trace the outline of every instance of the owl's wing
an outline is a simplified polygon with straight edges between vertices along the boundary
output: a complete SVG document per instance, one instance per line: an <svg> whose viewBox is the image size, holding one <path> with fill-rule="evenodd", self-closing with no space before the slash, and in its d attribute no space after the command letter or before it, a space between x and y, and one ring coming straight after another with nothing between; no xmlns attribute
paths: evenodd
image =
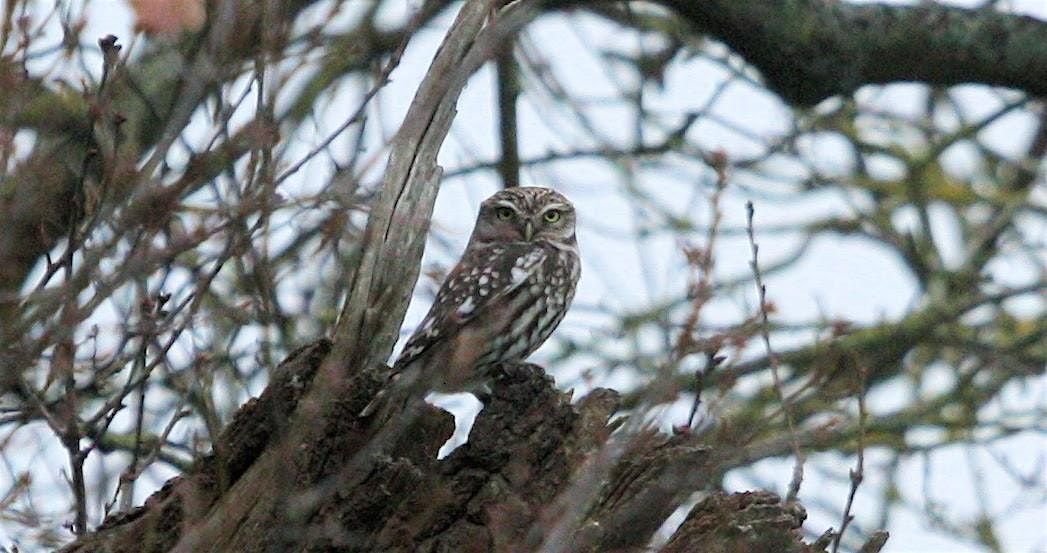
<svg viewBox="0 0 1047 553"><path fill-rule="evenodd" d="M500 244L468 251L444 281L430 310L406 344L394 366L397 371L401 370L434 345L454 334L469 321L474 319L493 305L497 305L538 271L548 256L547 252L530 244Z"/></svg>

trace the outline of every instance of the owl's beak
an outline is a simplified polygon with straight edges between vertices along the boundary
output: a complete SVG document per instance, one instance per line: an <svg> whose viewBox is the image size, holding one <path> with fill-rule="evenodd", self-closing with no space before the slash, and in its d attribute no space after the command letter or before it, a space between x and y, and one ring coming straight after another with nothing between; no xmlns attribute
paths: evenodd
<svg viewBox="0 0 1047 553"><path fill-rule="evenodd" d="M532 221L529 220L525 222L524 229L524 235L525 241L531 241L534 234L534 225Z"/></svg>

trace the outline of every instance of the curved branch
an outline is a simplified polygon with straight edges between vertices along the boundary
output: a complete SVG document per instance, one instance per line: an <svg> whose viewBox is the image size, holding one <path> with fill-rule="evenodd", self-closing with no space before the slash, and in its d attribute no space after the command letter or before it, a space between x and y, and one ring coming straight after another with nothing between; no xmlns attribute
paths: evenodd
<svg viewBox="0 0 1047 553"><path fill-rule="evenodd" d="M659 0L701 31L725 43L761 71L768 86L790 104L807 107L836 94L851 94L863 85L913 80L942 86L977 83L1020 89L1032 95L1047 98L1047 22L1027 16L1007 14L988 9L972 10L927 3L917 6L857 5L819 0L768 0L745 2L730 0Z"/></svg>

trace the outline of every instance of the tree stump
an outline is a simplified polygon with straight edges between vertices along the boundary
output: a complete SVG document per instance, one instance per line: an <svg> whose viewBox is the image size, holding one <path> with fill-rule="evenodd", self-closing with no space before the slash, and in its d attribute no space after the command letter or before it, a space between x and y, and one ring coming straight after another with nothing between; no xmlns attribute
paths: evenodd
<svg viewBox="0 0 1047 553"><path fill-rule="evenodd" d="M346 387L318 410L306 400L319 369L327 360L332 345L323 339L291 354L277 369L264 394L245 403L219 438L210 456L200 459L189 473L173 479L135 510L110 516L97 530L65 548L64 552L259 551L423 551L492 552L527 551L642 551L668 516L694 493L705 487L717 470L708 451L693 434L666 435L650 430L617 433L618 393L599 388L572 405L569 395L558 391L542 368L531 364L507 365L497 369L491 391L466 443L438 461L437 452L455 430L451 415L428 405L386 450L368 451L373 422L357 416L382 385L382 367L349 374ZM784 505L770 493L716 495L698 504L662 551L810 551L796 532L806 515L799 504ZM295 434L290 421L310 407L317 412L303 414L313 427L306 440Z"/></svg>

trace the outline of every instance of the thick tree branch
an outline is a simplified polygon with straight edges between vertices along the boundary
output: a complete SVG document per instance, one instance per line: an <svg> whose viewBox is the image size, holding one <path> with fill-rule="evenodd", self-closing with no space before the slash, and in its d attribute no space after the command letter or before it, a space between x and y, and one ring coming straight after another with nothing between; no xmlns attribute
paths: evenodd
<svg viewBox="0 0 1047 553"><path fill-rule="evenodd" d="M850 94L863 85L910 81L944 86L977 83L1020 89L1034 96L1047 97L1047 22L1026 16L1004 14L990 9L970 10L929 3L913 6L860 5L819 0L764 0L744 2L733 0L660 0L704 33L727 44L761 72L769 87L790 104L807 107L836 94Z"/></svg>

